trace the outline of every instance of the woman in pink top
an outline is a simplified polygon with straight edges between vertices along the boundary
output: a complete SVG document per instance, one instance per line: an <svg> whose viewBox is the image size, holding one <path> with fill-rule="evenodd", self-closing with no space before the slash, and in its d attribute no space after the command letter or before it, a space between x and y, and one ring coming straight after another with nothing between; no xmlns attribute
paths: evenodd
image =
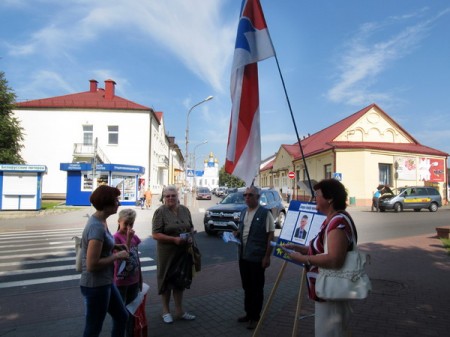
<svg viewBox="0 0 450 337"><path fill-rule="evenodd" d="M141 242L141 241L133 229L134 222L136 217L136 212L132 209L124 209L119 212L118 225L118 229L114 236L115 244L125 244L128 248L129 254L129 258L125 260L120 260L116 261L114 271L114 281L121 295L122 299L126 305L132 302L137 296L142 287L142 278L141 269L138 251L138 246ZM133 318L131 317L128 322L127 331L127 336L133 336Z"/></svg>

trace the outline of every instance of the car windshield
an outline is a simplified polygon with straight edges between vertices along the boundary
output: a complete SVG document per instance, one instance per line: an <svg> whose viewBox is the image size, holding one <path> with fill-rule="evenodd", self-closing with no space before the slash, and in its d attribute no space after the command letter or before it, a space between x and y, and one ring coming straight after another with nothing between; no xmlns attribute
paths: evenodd
<svg viewBox="0 0 450 337"><path fill-rule="evenodd" d="M244 199L243 194L242 192L236 192L234 193L229 194L219 203L222 204L243 204L245 203Z"/></svg>

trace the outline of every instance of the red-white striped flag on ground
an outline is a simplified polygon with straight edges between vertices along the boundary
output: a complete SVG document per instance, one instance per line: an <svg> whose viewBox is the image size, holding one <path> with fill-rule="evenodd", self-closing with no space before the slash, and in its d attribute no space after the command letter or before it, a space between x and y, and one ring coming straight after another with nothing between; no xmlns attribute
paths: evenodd
<svg viewBox="0 0 450 337"><path fill-rule="evenodd" d="M248 187L258 173L261 159L261 148L259 102L258 73L257 62L276 55L274 50L259 0L243 0L237 34L231 77L231 91L232 107L225 167L225 171L244 180Z"/></svg>

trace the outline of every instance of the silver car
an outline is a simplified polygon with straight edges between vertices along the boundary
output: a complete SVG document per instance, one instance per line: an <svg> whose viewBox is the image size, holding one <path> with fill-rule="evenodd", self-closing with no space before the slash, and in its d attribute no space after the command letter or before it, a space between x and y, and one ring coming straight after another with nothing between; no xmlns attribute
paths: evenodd
<svg viewBox="0 0 450 337"><path fill-rule="evenodd" d="M418 212L423 208L427 209L431 212L437 211L442 205L442 199L438 190L432 187L418 186L409 186L395 189L393 194L382 195L379 200L379 208L380 212L392 209L396 212L399 212L405 209L414 209L414 211Z"/></svg>

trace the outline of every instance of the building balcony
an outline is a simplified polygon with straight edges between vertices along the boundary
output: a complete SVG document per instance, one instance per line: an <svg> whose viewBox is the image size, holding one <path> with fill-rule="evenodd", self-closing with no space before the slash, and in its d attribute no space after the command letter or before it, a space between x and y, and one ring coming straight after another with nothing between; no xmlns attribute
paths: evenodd
<svg viewBox="0 0 450 337"><path fill-rule="evenodd" d="M158 167L163 168L168 168L169 166L169 158L167 156L163 155L158 155L157 164Z"/></svg>
<svg viewBox="0 0 450 337"><path fill-rule="evenodd" d="M107 157L98 145L96 148L95 145L88 145L80 143L75 143L73 153L73 162L91 162L95 155L98 164L105 163L111 163Z"/></svg>

